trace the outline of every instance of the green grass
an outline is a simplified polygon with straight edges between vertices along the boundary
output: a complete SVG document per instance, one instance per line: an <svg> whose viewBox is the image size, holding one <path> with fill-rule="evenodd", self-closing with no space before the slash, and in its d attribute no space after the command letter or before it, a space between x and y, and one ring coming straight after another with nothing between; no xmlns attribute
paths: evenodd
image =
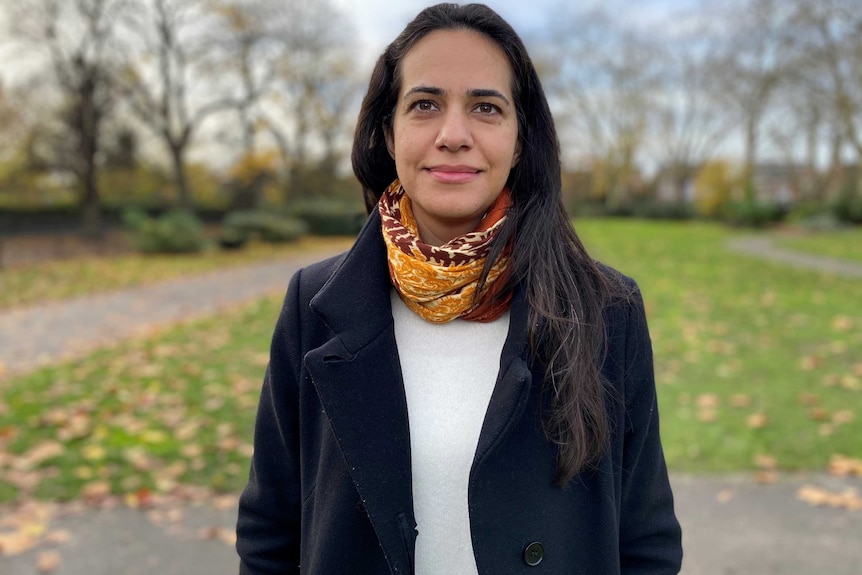
<svg viewBox="0 0 862 575"><path fill-rule="evenodd" d="M788 237L778 236L775 239L777 245L789 249L806 253L848 260L862 263L862 227L853 229L830 232L810 233L803 236L792 236Z"/></svg>
<svg viewBox="0 0 862 575"><path fill-rule="evenodd" d="M769 455L784 469L824 469L833 453L862 458L862 281L797 270L730 253L723 245L732 232L703 223L675 224L602 220L576 223L577 229L597 257L637 279L645 297L654 346L665 452L671 469L695 472L753 469L757 455Z"/></svg>
<svg viewBox="0 0 862 575"><path fill-rule="evenodd" d="M654 346L665 452L672 470L691 472L741 471L756 468L758 455L774 457L780 469L825 469L832 454L862 458L862 282L783 267L730 253L723 245L734 232L701 223L675 224L613 220L577 221L578 231L596 256L638 280L645 297ZM256 402L280 298L269 298L215 318L168 329L150 339L133 340L75 362L0 381L0 503L31 498L69 499L110 489L117 494L170 491L177 483L228 492L240 490L246 479Z"/></svg>
<svg viewBox="0 0 862 575"><path fill-rule="evenodd" d="M153 255L131 254L100 258L94 257L55 261L14 267L0 270L0 310L13 307L154 283L186 275L206 272L222 268L282 257L305 251L329 248L345 249L351 242L347 238L304 238L298 242L290 244L269 244L257 242L252 243L242 250L226 251L215 249L198 254L178 255Z"/></svg>
<svg viewBox="0 0 862 575"><path fill-rule="evenodd" d="M269 338L282 299L274 296L215 318L169 329L153 338L135 340L97 352L83 360L41 370L26 376L0 382L0 503L32 497L64 500L109 489L116 494L170 492L177 483L203 486L218 492L237 492L247 479L254 417L262 377L266 363Z"/></svg>

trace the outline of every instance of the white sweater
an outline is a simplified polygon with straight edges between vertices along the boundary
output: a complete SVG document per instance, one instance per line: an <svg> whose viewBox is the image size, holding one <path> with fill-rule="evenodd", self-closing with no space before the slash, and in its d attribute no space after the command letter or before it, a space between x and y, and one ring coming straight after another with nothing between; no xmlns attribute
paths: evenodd
<svg viewBox="0 0 862 575"><path fill-rule="evenodd" d="M418 532L416 547L416 575L477 574L470 529L468 506L468 479L484 417L499 371L500 356L509 326L509 312L492 322L481 323L456 320L441 324L429 323L408 309L393 289L391 298L395 334L403 377L408 409L411 449L413 500Z"/></svg>

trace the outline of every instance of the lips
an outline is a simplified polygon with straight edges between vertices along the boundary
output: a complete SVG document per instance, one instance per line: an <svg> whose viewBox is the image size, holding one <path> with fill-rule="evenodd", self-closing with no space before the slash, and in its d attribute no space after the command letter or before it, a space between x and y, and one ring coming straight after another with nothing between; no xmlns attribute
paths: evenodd
<svg viewBox="0 0 862 575"><path fill-rule="evenodd" d="M428 172L438 181L445 183L466 183L472 181L478 177L482 171L474 167L461 165L441 165L428 168Z"/></svg>

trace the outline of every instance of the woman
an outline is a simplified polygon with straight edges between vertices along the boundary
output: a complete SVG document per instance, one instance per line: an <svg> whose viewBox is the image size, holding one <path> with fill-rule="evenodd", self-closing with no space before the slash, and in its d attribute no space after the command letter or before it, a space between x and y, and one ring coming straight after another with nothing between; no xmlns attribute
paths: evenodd
<svg viewBox="0 0 862 575"><path fill-rule="evenodd" d="M677 574L681 560L680 536L659 437L650 343L640 296L633 281L589 259L561 204L559 149L551 116L538 76L519 38L507 23L485 6L441 4L422 11L377 61L359 117L353 151L354 171L362 184L370 217L349 253L311 266L294 275L276 328L258 414L250 480L241 498L237 541L242 573L336 573L498 574L519 572Z"/></svg>

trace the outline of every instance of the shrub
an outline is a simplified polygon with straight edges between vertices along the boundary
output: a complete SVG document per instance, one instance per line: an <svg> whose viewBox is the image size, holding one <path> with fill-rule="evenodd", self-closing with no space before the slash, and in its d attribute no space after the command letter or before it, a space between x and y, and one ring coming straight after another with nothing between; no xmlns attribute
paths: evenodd
<svg viewBox="0 0 862 575"><path fill-rule="evenodd" d="M857 225L862 224L862 196L853 196L849 194L845 194L833 205L833 213L838 220L847 223Z"/></svg>
<svg viewBox="0 0 862 575"><path fill-rule="evenodd" d="M792 223L806 229L813 231L827 231L840 228L842 224L834 213L832 206L826 204L825 202L812 200L798 203L794 205L787 215L787 220Z"/></svg>
<svg viewBox="0 0 862 575"><path fill-rule="evenodd" d="M193 214L185 210L175 209L166 212L158 217L150 217L143 211L139 209L132 209L124 212L122 218L124 222L133 232L133 243L138 250L145 253L192 253L199 252L205 249L208 243L200 220Z"/></svg>
<svg viewBox="0 0 862 575"><path fill-rule="evenodd" d="M219 242L225 248L239 248L252 237L257 237L265 241L273 243L284 243L294 241L305 235L308 227L303 221L269 212L249 210L232 212L223 219Z"/></svg>
<svg viewBox="0 0 862 575"><path fill-rule="evenodd" d="M725 205L723 213L723 217L724 221L731 225L741 227L753 227L757 228L764 227L780 222L787 216L787 209L779 204L771 203L761 203L751 198L740 201L730 202Z"/></svg>
<svg viewBox="0 0 862 575"><path fill-rule="evenodd" d="M694 218L696 214L694 204L683 202L662 202L651 199L644 199L636 202L632 207L632 216L640 218L668 220L684 220Z"/></svg>
<svg viewBox="0 0 862 575"><path fill-rule="evenodd" d="M355 235L362 227L366 218L364 210L355 203L338 200L320 198L322 199L302 200L294 203L287 209L287 213L306 222L312 234L325 236L340 235Z"/></svg>
<svg viewBox="0 0 862 575"><path fill-rule="evenodd" d="M229 227L223 226L220 231L219 240L219 245L225 249L238 249L244 246L249 241L249 233L237 227Z"/></svg>

